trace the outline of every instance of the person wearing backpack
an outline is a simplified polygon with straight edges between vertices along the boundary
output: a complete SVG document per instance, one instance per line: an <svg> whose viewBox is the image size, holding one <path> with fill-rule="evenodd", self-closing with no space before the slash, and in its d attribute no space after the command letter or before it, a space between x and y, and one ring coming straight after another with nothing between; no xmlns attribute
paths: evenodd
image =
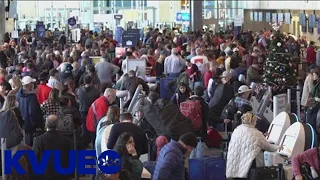
<svg viewBox="0 0 320 180"><path fill-rule="evenodd" d="M206 137L207 133L207 123L210 117L209 116L209 107L208 105L202 97L204 93L204 87L200 86L197 86L194 91L195 95L190 96L186 101L180 104L180 109L181 113L191 120L192 120L193 125L195 134L203 139Z"/></svg>

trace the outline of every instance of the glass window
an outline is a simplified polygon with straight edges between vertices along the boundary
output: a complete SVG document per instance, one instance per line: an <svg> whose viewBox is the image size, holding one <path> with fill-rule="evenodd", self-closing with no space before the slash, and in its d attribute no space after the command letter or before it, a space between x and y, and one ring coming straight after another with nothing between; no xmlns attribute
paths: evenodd
<svg viewBox="0 0 320 180"><path fill-rule="evenodd" d="M93 0L93 7L99 7L99 1L97 0Z"/></svg>
<svg viewBox="0 0 320 180"><path fill-rule="evenodd" d="M115 2L115 7L118 7L116 8L121 7L122 7L122 1L118 0L116 1Z"/></svg>
<svg viewBox="0 0 320 180"><path fill-rule="evenodd" d="M127 8L130 8L131 6L131 1L129 0L123 0L123 6Z"/></svg>

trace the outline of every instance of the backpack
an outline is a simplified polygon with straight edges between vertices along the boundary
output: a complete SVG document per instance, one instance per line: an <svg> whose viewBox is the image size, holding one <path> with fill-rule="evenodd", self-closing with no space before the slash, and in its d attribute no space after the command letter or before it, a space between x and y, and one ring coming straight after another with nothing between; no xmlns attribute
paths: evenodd
<svg viewBox="0 0 320 180"><path fill-rule="evenodd" d="M235 69L239 66L239 62L238 58L234 57L232 57L230 63L230 67L231 69Z"/></svg>
<svg viewBox="0 0 320 180"><path fill-rule="evenodd" d="M71 114L60 114L59 112L58 117L58 128L56 128L60 131L64 132L68 134L72 134L75 128L75 126L73 122L73 115Z"/></svg>
<svg viewBox="0 0 320 180"><path fill-rule="evenodd" d="M221 119L227 119L234 120L234 115L237 113L238 109L236 105L235 104L234 99L231 99L229 102L224 108L221 115Z"/></svg>
<svg viewBox="0 0 320 180"><path fill-rule="evenodd" d="M180 104L180 112L186 117L191 120L193 125L193 129L196 131L201 130L202 126L203 126L202 123L203 114L202 113L202 108L201 104L199 100L193 100L189 99L181 103Z"/></svg>

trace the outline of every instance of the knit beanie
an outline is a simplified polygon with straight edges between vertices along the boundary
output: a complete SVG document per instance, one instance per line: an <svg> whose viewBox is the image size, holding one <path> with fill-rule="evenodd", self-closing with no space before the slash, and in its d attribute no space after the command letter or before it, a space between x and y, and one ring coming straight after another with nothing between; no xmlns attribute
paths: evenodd
<svg viewBox="0 0 320 180"><path fill-rule="evenodd" d="M195 133L191 132L187 133L186 133L180 136L180 140L187 145L195 148L197 145L197 137Z"/></svg>

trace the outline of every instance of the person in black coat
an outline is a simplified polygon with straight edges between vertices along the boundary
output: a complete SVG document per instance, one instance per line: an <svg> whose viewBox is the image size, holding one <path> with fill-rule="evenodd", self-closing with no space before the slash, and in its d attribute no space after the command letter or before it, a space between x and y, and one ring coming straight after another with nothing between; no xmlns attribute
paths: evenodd
<svg viewBox="0 0 320 180"><path fill-rule="evenodd" d="M234 96L235 95L234 92L233 87L230 83L231 77L230 73L225 71L222 75L221 78L222 84L220 84L218 85L212 98L210 99L209 104L210 112L209 112L212 117L210 121L209 122L210 125L214 126L218 123L221 123L220 117L222 113L224 108Z"/></svg>
<svg viewBox="0 0 320 180"><path fill-rule="evenodd" d="M140 155L148 153L148 141L144 132L141 128L134 124L133 123L133 118L131 114L129 113L124 113L120 115L120 123L114 124L110 132L109 139L107 144L107 148L109 149L113 149L115 145L118 138L122 133L127 132L132 134L136 144L136 148L138 155Z"/></svg>
<svg viewBox="0 0 320 180"><path fill-rule="evenodd" d="M61 153L60 160L62 169L63 168L65 168L69 166L69 151L73 149L73 143L72 139L65 137L67 136L60 135L56 129L57 129L58 123L58 117L55 115L49 115L46 120L46 124L47 130L44 134L39 136L35 138L34 143L32 148L35 152L38 161L40 162L42 156L45 150L59 150ZM43 175L39 175L38 179L55 180L59 179L60 180L69 180L72 176L73 174L62 175L55 172L53 156L51 156L47 165L45 174Z"/></svg>

